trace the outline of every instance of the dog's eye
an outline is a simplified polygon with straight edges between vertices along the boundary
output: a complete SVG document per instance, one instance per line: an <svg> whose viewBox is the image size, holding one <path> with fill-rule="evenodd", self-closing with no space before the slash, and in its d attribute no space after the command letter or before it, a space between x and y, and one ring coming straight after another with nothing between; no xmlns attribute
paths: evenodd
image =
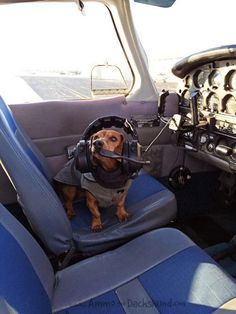
<svg viewBox="0 0 236 314"><path fill-rule="evenodd" d="M110 137L110 139L112 142L116 142L117 140L118 139L114 136Z"/></svg>

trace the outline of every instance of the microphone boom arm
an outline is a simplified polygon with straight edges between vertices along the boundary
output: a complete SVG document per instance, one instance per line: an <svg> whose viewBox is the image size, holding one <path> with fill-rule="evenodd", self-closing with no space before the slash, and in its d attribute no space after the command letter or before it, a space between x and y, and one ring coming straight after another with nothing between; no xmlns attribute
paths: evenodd
<svg viewBox="0 0 236 314"><path fill-rule="evenodd" d="M139 164L146 165L150 165L151 162L150 161L138 160L124 156L118 153L115 153L105 149L101 148L102 149L96 149L96 152L100 154L101 156L114 159L122 159L127 160L134 163Z"/></svg>

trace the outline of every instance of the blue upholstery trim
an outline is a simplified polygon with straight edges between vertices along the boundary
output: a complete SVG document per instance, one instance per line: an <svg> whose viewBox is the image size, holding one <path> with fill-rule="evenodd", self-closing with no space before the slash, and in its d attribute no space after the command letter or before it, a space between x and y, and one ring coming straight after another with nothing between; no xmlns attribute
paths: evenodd
<svg viewBox="0 0 236 314"><path fill-rule="evenodd" d="M135 279L120 287L116 290L116 293L126 313L127 314L160 314L155 305L150 298L139 281L139 280Z"/></svg>
<svg viewBox="0 0 236 314"><path fill-rule="evenodd" d="M0 226L0 245L1 249L0 262L0 296L5 299L7 303L19 313L30 314L44 314L51 313L51 307L49 299L46 292L31 265L31 264L23 251L16 241L1 224Z"/></svg>
<svg viewBox="0 0 236 314"><path fill-rule="evenodd" d="M127 207L131 206L136 203L137 203L146 198L156 193L166 189L166 187L164 186L158 181L154 178L147 174L139 174L134 180L128 192L128 194L126 200L126 205Z"/></svg>
<svg viewBox="0 0 236 314"><path fill-rule="evenodd" d="M167 314L171 313L180 314L207 314L212 312L231 299L235 297L236 293L236 284L235 280L222 271L215 262L199 248L195 246L186 249L165 261L154 268L141 275L139 279L143 286L146 290L161 314Z"/></svg>
<svg viewBox="0 0 236 314"><path fill-rule="evenodd" d="M3 314L18 314L6 301L6 300L0 297L0 313Z"/></svg>
<svg viewBox="0 0 236 314"><path fill-rule="evenodd" d="M125 312L123 309L122 305L114 291L111 291L96 298L88 301L79 305L72 307L66 309L58 312L55 313L57 314L80 314L78 313L85 314L125 314Z"/></svg>

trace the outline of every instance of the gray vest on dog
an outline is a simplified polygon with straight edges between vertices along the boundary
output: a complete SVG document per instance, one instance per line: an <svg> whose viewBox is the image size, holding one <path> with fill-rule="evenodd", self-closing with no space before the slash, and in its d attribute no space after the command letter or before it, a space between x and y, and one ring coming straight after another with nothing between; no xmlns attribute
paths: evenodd
<svg viewBox="0 0 236 314"><path fill-rule="evenodd" d="M82 188L90 192L98 201L100 207L109 207L113 205L117 205L118 202L123 192L127 191L132 183L132 179L127 180L124 186L115 189L111 188L106 188L97 183L95 179L91 173L82 174L74 168L74 164L72 158L57 174L54 178L54 180L62 183L77 186Z"/></svg>
<svg viewBox="0 0 236 314"><path fill-rule="evenodd" d="M80 187L81 175L81 173L75 169L74 160L75 159L70 159L60 171L54 176L54 180L59 182L62 183L66 184Z"/></svg>
<svg viewBox="0 0 236 314"><path fill-rule="evenodd" d="M106 188L102 187L101 185L96 182L92 174L90 173L85 173L81 175L81 187L86 190L90 192L97 200L100 207L109 207L117 204L122 194L128 190L132 183L132 179L129 179L124 186L116 189Z"/></svg>

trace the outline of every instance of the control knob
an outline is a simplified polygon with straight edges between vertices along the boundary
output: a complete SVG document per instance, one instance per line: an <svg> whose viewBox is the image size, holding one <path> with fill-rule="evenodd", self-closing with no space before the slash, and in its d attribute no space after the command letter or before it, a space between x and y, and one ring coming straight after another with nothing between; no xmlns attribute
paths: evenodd
<svg viewBox="0 0 236 314"><path fill-rule="evenodd" d="M209 142L207 145L207 149L209 152L213 152L215 148L215 144L213 142Z"/></svg>
<svg viewBox="0 0 236 314"><path fill-rule="evenodd" d="M205 144L207 142L208 138L207 134L203 134L205 133L201 134L200 139L200 144Z"/></svg>

